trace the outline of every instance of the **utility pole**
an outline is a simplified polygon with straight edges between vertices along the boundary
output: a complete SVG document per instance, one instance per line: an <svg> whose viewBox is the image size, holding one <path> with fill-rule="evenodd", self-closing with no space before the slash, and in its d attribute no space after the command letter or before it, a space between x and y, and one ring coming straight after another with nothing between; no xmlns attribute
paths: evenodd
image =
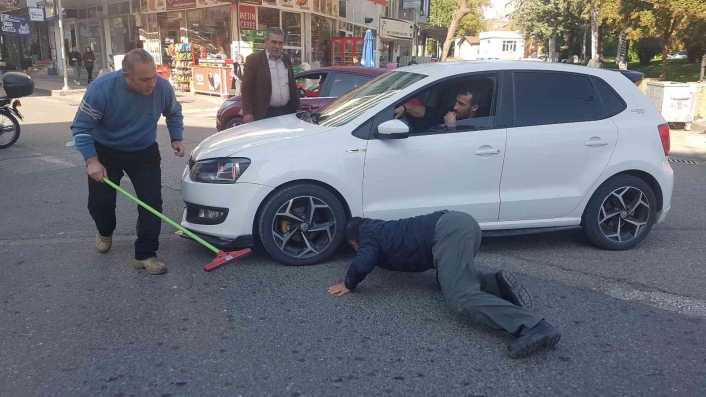
<svg viewBox="0 0 706 397"><path fill-rule="evenodd" d="M60 41L60 49L63 62L63 69L64 85L62 89L64 91L69 90L68 81L67 58L65 46L65 40L63 22L63 15L61 3L61 0L56 0L56 4L58 16L59 25Z"/></svg>

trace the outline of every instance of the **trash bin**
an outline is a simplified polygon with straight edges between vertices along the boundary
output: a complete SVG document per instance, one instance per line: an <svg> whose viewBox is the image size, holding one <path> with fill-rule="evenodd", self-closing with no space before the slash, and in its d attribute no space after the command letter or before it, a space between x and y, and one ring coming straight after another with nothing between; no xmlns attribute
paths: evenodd
<svg viewBox="0 0 706 397"><path fill-rule="evenodd" d="M647 82L647 96L662 115L667 122L672 123L685 123L684 129L688 131L691 129L691 124L694 120L695 106L695 91L691 84L685 83L657 81L657 82Z"/></svg>

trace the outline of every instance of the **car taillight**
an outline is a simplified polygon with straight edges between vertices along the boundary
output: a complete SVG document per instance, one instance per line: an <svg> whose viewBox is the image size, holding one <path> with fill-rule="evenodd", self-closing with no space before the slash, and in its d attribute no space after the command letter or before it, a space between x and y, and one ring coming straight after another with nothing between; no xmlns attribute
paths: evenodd
<svg viewBox="0 0 706 397"><path fill-rule="evenodd" d="M666 123L658 126L658 129L663 148L665 156L668 156L670 151L670 130L669 125Z"/></svg>

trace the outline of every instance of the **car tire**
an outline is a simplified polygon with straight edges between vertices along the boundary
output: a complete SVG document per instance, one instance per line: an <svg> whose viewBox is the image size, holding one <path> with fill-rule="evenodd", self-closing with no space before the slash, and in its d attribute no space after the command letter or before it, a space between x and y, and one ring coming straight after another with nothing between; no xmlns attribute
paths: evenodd
<svg viewBox="0 0 706 397"><path fill-rule="evenodd" d="M283 264L291 266L306 266L322 262L334 254L342 242L346 216L343 206L339 199L327 189L317 185L302 183L285 187L277 191L268 198L262 207L258 221L258 233L263 247L274 259ZM309 212L313 207L314 215Z"/></svg>
<svg viewBox="0 0 706 397"><path fill-rule="evenodd" d="M632 248L644 240L656 222L658 203L654 192L650 185L640 178L629 175L618 175L608 180L598 188L589 201L583 215L582 224L585 233L590 242L600 248L608 250L624 250Z"/></svg>
<svg viewBox="0 0 706 397"><path fill-rule="evenodd" d="M227 123L225 128L224 129L224 130L232 128L236 126L244 124L243 123L243 119L239 118L233 118Z"/></svg>

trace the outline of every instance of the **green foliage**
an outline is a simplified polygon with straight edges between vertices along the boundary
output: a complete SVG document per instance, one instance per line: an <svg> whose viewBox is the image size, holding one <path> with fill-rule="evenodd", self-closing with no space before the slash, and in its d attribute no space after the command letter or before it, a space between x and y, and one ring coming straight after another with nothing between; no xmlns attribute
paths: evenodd
<svg viewBox="0 0 706 397"><path fill-rule="evenodd" d="M641 65L645 66L650 64L651 60L658 54L662 51L662 44L660 40L656 38L644 38L639 40L635 44L635 48Z"/></svg>
<svg viewBox="0 0 706 397"><path fill-rule="evenodd" d="M692 19L680 33L681 40L687 52L688 57L691 62L700 62L706 51L706 19Z"/></svg>
<svg viewBox="0 0 706 397"><path fill-rule="evenodd" d="M429 18L430 24L438 26L449 27L458 8L458 1L464 1L469 4L471 12L462 19L457 30L453 37L475 34L483 30L483 8L489 4L489 0L432 0L430 5Z"/></svg>

